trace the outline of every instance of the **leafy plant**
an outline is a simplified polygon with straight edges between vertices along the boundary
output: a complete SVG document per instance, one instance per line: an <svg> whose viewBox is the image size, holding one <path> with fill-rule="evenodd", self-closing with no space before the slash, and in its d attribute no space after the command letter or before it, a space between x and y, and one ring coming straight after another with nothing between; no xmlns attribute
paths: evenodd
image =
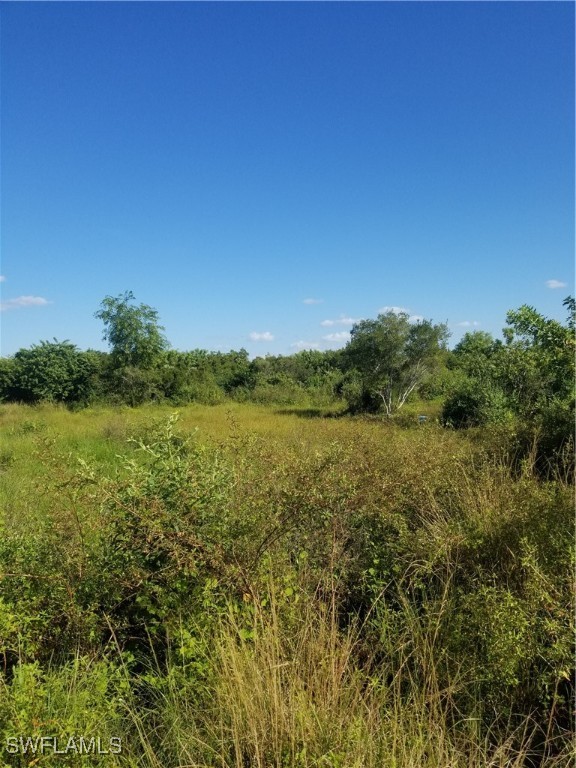
<svg viewBox="0 0 576 768"><path fill-rule="evenodd" d="M159 325L158 312L146 304L131 306L134 296L130 290L116 297L106 296L101 303L101 309L94 315L104 323L103 339L110 343L113 362L114 366L125 367L148 368L155 362L162 351L167 348L168 342L162 333L163 327Z"/></svg>
<svg viewBox="0 0 576 768"><path fill-rule="evenodd" d="M431 321L419 320L413 324L406 313L390 311L378 316L376 320L363 320L354 325L351 332L351 339L345 350L345 357L351 366L361 373L364 388L379 397L388 417L403 406L409 396L431 371L439 353L444 347L448 334L447 326L442 324L434 325Z"/></svg>

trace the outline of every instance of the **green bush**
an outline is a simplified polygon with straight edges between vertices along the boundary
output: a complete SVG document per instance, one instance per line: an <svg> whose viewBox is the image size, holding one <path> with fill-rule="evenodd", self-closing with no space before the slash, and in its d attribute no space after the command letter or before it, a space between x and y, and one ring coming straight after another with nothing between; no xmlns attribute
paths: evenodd
<svg viewBox="0 0 576 768"><path fill-rule="evenodd" d="M155 368L147 369L131 366L113 367L109 366L104 376L105 382L105 397L111 402L117 404L126 404L133 407L152 401L160 401L163 397L160 372Z"/></svg>
<svg viewBox="0 0 576 768"><path fill-rule="evenodd" d="M538 426L538 454L537 459L544 470L550 468L555 472L568 479L574 479L574 435L575 413L575 400L573 396L568 398L555 398L551 400L542 408Z"/></svg>
<svg viewBox="0 0 576 768"><path fill-rule="evenodd" d="M381 400L375 393L371 393L366 387L360 373L354 369L345 374L337 390L338 394L347 402L349 413L372 413L377 412L381 405Z"/></svg>
<svg viewBox="0 0 576 768"><path fill-rule="evenodd" d="M7 401L13 399L15 395L14 390L14 384L16 373L16 363L14 358L8 358L0 357L0 401Z"/></svg>
<svg viewBox="0 0 576 768"><path fill-rule="evenodd" d="M294 405L303 404L308 401L308 395L304 387L287 374L280 373L267 376L259 376L256 383L250 394L250 401L264 405Z"/></svg>
<svg viewBox="0 0 576 768"><path fill-rule="evenodd" d="M97 751L109 750L106 758L114 765L119 754L128 748L126 707L131 698L131 691L123 670L107 661L95 661L87 657L79 657L61 666L42 669L38 663L22 663L15 668L10 681L0 676L0 740L3 750L3 765L12 768L26 768L38 763L49 768L61 766L102 766L103 755ZM41 738L48 739L48 745L43 749L38 745ZM54 754L54 742L50 740L56 740L55 745L63 754Z"/></svg>
<svg viewBox="0 0 576 768"><path fill-rule="evenodd" d="M168 628L182 610L204 600L206 584L215 578L223 578L226 572L224 543L227 539L228 511L231 483L230 469L213 450L192 443L175 433L176 415L160 426L151 426L135 443L135 454L124 459L121 477L97 480L103 515L106 525L95 568L102 575L94 598L100 599L99 612L104 611L113 624L117 640L144 653L159 653L165 642ZM83 479L89 484L94 479L88 470Z"/></svg>
<svg viewBox="0 0 576 768"><path fill-rule="evenodd" d="M214 380L210 378L203 379L193 379L189 381L180 388L177 393L170 397L170 402L179 406L194 402L206 405L215 405L221 403L226 399L225 394L222 389L218 386Z"/></svg>
<svg viewBox="0 0 576 768"><path fill-rule="evenodd" d="M51 342L44 341L27 349L20 349L13 358L13 364L3 365L5 371L4 380L4 398L28 403L49 402L69 404L87 404L93 396L94 378L97 368L97 364L91 353L79 351L76 346L67 341L61 342Z"/></svg>
<svg viewBox="0 0 576 768"><path fill-rule="evenodd" d="M449 395L444 404L442 415L442 424L458 429L509 421L512 417L512 413L505 395L499 388L489 382L482 382L478 380L468 379Z"/></svg>

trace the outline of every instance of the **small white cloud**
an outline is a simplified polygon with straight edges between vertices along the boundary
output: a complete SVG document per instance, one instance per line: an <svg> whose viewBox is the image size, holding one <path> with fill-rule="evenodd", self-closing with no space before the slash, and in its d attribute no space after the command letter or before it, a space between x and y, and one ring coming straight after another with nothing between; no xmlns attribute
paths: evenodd
<svg viewBox="0 0 576 768"><path fill-rule="evenodd" d="M303 303L307 305L314 305L318 304L323 303L323 299L309 298L303 299Z"/></svg>
<svg viewBox="0 0 576 768"><path fill-rule="evenodd" d="M6 281L6 277L4 275L0 275L0 283Z"/></svg>
<svg viewBox="0 0 576 768"><path fill-rule="evenodd" d="M385 314L391 312L397 315L401 314L405 314L409 316L408 318L409 322L413 323L420 322L424 320L424 316L417 314L410 314L411 310L409 308L397 306L383 306L378 311L379 314Z"/></svg>
<svg viewBox="0 0 576 768"><path fill-rule="evenodd" d="M3 311L25 307L34 306L44 306L51 303L46 298L35 296L21 296L16 298L5 301L0 304L0 310Z"/></svg>
<svg viewBox="0 0 576 768"><path fill-rule="evenodd" d="M334 320L328 319L321 322L321 326L326 327L331 327L337 325L351 326L359 322L361 320L358 318L354 318L341 315L339 318Z"/></svg>
<svg viewBox="0 0 576 768"><path fill-rule="evenodd" d="M481 324L477 321L468 321L468 320L457 323L456 324L457 327L476 327L480 325Z"/></svg>
<svg viewBox="0 0 576 768"><path fill-rule="evenodd" d="M348 340L350 337L350 332L346 331L338 332L328 334L322 337L324 340L332 342L338 342Z"/></svg>
<svg viewBox="0 0 576 768"><path fill-rule="evenodd" d="M250 340L255 341L274 341L274 335L267 331L265 332L251 332L249 335Z"/></svg>
<svg viewBox="0 0 576 768"><path fill-rule="evenodd" d="M566 287L567 284L561 281L555 279L551 279L546 281L546 284L548 288L553 289L557 289Z"/></svg>
<svg viewBox="0 0 576 768"><path fill-rule="evenodd" d="M290 347L294 349L300 350L311 349L318 349L320 345L318 342L309 342L301 340L291 344Z"/></svg>
<svg viewBox="0 0 576 768"><path fill-rule="evenodd" d="M410 310L404 307L396 306L384 306L377 311L383 314L390 312L397 314L409 314Z"/></svg>

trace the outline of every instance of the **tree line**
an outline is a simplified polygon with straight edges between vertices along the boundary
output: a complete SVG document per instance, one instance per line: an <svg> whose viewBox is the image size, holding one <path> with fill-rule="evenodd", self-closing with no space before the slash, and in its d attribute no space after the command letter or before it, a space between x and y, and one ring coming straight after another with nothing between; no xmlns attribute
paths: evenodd
<svg viewBox="0 0 576 768"><path fill-rule="evenodd" d="M103 322L103 336L111 351L81 350L69 341L43 341L0 360L0 399L25 403L54 402L77 408L99 402L136 406L151 401L184 405L191 402L214 404L229 399L281 405L327 405L338 399L346 404L349 413L382 413L391 418L411 399L442 399L442 424L458 429L495 424L520 424L550 443L550 450L557 450L571 438L574 415L574 341L576 302L571 296L563 302L568 314L565 324L545 317L527 304L508 313L501 341L482 331L467 332L453 350L447 349L448 327L429 320L411 322L407 314L390 311L354 324L347 346L337 351L304 350L288 356L269 356L250 359L245 348L224 353L203 350L181 351L171 349L155 308L137 302L130 291L118 296L106 296L94 316Z"/></svg>

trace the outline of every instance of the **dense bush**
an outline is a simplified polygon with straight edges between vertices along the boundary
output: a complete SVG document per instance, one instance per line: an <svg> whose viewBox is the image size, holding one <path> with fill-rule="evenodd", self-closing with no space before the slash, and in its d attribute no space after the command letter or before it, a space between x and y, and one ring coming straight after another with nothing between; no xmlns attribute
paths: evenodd
<svg viewBox="0 0 576 768"><path fill-rule="evenodd" d="M508 453L515 455L517 463L530 458L543 476L558 472L571 474L574 456L574 318L575 302L569 297L564 303L570 314L565 325L544 317L527 305L508 313L503 342L493 340L488 333L478 332L466 334L456 347L450 361L451 369L460 374L444 404L443 423L457 428L482 426L508 422L513 428L506 439Z"/></svg>
<svg viewBox="0 0 576 768"><path fill-rule="evenodd" d="M359 372L355 370L351 370L346 372L339 385L337 391L347 404L349 412L354 414L361 413L374 413L378 411L381 405L381 400L375 393L370 391L365 384Z"/></svg>
<svg viewBox="0 0 576 768"><path fill-rule="evenodd" d="M109 360L103 378L103 390L105 399L115 404L126 404L133 407L161 399L163 395L160 374L157 368L147 369L131 366L112 367Z"/></svg>
<svg viewBox="0 0 576 768"><path fill-rule="evenodd" d="M0 735L22 728L65 735L104 719L103 734L119 728L131 746L113 765L338 766L567 767L572 753L573 689L572 581L574 560L572 483L574 475L573 314L566 327L525 307L510 314L502 343L485 334L467 334L452 354L435 346L442 328L420 330L436 350L425 380L410 379L414 359L396 359L398 376L389 383L352 365L344 354L312 352L249 361L247 353L174 352L153 332L140 361L103 353L78 351L70 342L43 343L1 362L2 398L29 402L36 407L0 405L7 440L0 453L0 663ZM445 395L441 426L434 420L441 403L406 402L406 418L316 418L320 406L343 397L352 413L378 412L387 394L400 400L419 390L419 395ZM205 432L193 439L174 417L155 419L164 403L210 403L214 409L188 408L188 419L202 417ZM123 407L77 413L40 404L44 401L73 406L100 399ZM389 318L375 329L400 328L401 339L419 340L404 321ZM120 320L155 320L154 310L120 316ZM245 412L261 432L246 432L237 421ZM298 405L274 415L262 405ZM215 435L210 431L217 419L229 425ZM19 754L9 766L31 763ZM420 425L417 414L435 415Z"/></svg>
<svg viewBox="0 0 576 768"><path fill-rule="evenodd" d="M86 722L100 712L162 764L215 764L232 765L260 754L310 768L328 755L373 766L393 764L389 755L402 744L401 766L434 754L433 765L505 765L516 748L519 766L528 766L527 749L558 767L569 748L572 648L571 621L572 495L564 480L541 482L529 470L516 475L463 433L434 426L405 430L378 420L272 418L267 439L243 430L230 416L231 434L212 441L189 437L174 418L155 422L143 411L130 442L122 444L127 428L110 430L110 414L103 416L110 450L97 462L90 436L84 437L94 456L76 466L61 445L71 438L54 433L49 410L24 429L16 410L4 406L14 458L0 477L0 490L16 483L30 454L19 445L36 446L38 485L21 485L6 506L0 548L0 638L4 672L0 727L11 729L17 710L55 720L57 732L69 733L71 719L54 680L57 668L70 681L72 658L81 666L70 700L85 709ZM86 427L98 413L68 414L60 410L70 433L77 419ZM116 718L125 708L128 701L132 725ZM504 750L502 760L491 763L490 750ZM237 406L236 415L265 410ZM125 409L123 420L139 414Z"/></svg>
<svg viewBox="0 0 576 768"><path fill-rule="evenodd" d="M471 379L466 379L446 398L442 412L442 420L445 425L456 428L466 428L504 422L513 418L512 411L504 392L492 383Z"/></svg>
<svg viewBox="0 0 576 768"><path fill-rule="evenodd" d="M95 383L94 379L98 369L98 359L90 352L81 352L69 341L59 342L50 342L44 341L27 349L21 349L15 355L12 362L3 364L4 374L0 383L3 387L3 398L29 403L49 402L86 405L93 397Z"/></svg>

